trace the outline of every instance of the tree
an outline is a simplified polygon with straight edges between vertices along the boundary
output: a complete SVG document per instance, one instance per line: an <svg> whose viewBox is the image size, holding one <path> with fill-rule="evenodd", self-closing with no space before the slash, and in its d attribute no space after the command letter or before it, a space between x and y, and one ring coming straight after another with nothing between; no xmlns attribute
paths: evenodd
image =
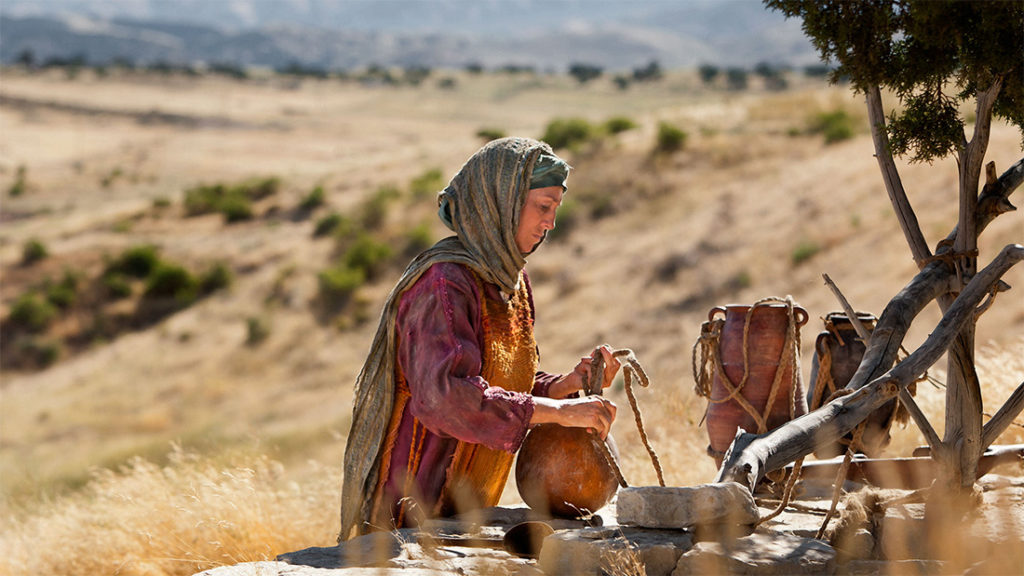
<svg viewBox="0 0 1024 576"><path fill-rule="evenodd" d="M977 478L978 458L1024 407L1024 382L986 424L982 423L981 389L974 363L975 322L999 292L1010 288L999 280L1005 271L1024 258L1024 245L1008 244L983 270L978 267L977 237L996 216L1015 209L1007 198L1024 182L1024 157L999 176L992 162L986 166L986 184L978 193L993 117L1003 118L1024 132L1024 3L992 1L961 2L945 0L764 0L769 8L803 19L803 28L825 61L839 64L829 75L833 83L847 78L856 92L865 95L875 153L887 193L920 272L889 303L880 316L859 369L846 388L853 392L763 436L739 433L719 474L719 480L735 480L752 487L765 473L812 452L815 440L829 441L848 433L875 409L898 394L930 444L942 492L956 495L968 492ZM907 156L911 162L931 162L952 157L958 166L958 222L954 229L930 251L902 185L893 156ZM948 356L944 436L940 438L905 389L944 353ZM915 316L934 299L944 315L925 343L893 368L901 342ZM882 101L882 89L893 92L902 105L886 118ZM960 104L973 103L974 125L959 113Z"/></svg>
<svg viewBox="0 0 1024 576"><path fill-rule="evenodd" d="M599 66L582 63L571 63L568 69L569 75L573 76L580 84L584 84L601 76L603 72L603 68Z"/></svg>

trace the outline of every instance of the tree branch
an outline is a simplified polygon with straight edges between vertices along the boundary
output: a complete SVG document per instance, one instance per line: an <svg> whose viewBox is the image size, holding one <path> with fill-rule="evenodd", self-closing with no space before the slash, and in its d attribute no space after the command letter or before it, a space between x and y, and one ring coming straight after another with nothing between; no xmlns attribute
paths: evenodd
<svg viewBox="0 0 1024 576"><path fill-rule="evenodd" d="M751 489L767 472L781 468L797 458L810 454L819 443L832 443L851 430L875 410L893 397L931 366L946 352L966 322L973 318L974 310L991 288L1007 270L1024 258L1024 245L1007 245L993 261L970 281L923 344L901 363L851 394L839 397L819 409L791 421L763 435L753 435L740 430L726 455L716 481L737 481Z"/></svg>
<svg viewBox="0 0 1024 576"><path fill-rule="evenodd" d="M982 441L982 446L983 450L988 448L1013 421L1016 417L1024 408L1024 382L1022 382L992 418L983 426Z"/></svg>
<svg viewBox="0 0 1024 576"><path fill-rule="evenodd" d="M874 85L865 90L870 127L875 150L875 156L878 162L885 186L898 219L914 258L920 269L931 255L922 233L914 211L910 204L905 192L893 159L886 130L886 121L879 87Z"/></svg>

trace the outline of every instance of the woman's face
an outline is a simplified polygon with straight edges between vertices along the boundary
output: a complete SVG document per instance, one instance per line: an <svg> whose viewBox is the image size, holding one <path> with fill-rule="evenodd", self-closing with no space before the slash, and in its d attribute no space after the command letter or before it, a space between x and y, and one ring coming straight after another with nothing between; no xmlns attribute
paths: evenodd
<svg viewBox="0 0 1024 576"><path fill-rule="evenodd" d="M523 207L520 214L519 225L515 237L517 246L521 253L528 254L542 241L547 231L555 228L555 216L557 208L561 205L564 192L562 186L550 186L552 187L538 188L529 190Z"/></svg>

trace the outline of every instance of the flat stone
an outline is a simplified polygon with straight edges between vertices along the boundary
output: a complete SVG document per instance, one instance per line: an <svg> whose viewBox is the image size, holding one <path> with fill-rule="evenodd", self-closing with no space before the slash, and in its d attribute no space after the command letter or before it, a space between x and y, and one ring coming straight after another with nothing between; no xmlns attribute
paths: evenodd
<svg viewBox="0 0 1024 576"><path fill-rule="evenodd" d="M642 573L626 567L639 567L645 570L647 576L668 576L675 567L679 557L693 545L692 535L686 532L622 527L618 528L593 528L559 531L545 539L538 562L540 569L549 576L568 575L600 575L604 573Z"/></svg>
<svg viewBox="0 0 1024 576"><path fill-rule="evenodd" d="M393 532L375 532L355 538L331 547L314 547L278 555L277 560L291 564L322 568L338 568L372 566L387 566L402 553L402 542L413 540L415 529L403 529Z"/></svg>
<svg viewBox="0 0 1024 576"><path fill-rule="evenodd" d="M684 576L694 574L733 574L756 575L809 574L834 574L836 569L836 551L819 540L786 535L756 533L749 536L725 542L700 542L680 557L672 576Z"/></svg>
<svg viewBox="0 0 1024 576"><path fill-rule="evenodd" d="M450 572L438 569L421 569L373 567L360 567L341 569L328 569L293 565L282 562L261 561L244 563L231 566L223 566L198 573L193 576L449 576Z"/></svg>
<svg viewBox="0 0 1024 576"><path fill-rule="evenodd" d="M944 562L932 560L916 560L894 561L872 560L855 560L847 563L838 570L837 574L844 576L875 576L879 574L903 574L924 576L948 574L948 570Z"/></svg>
<svg viewBox="0 0 1024 576"><path fill-rule="evenodd" d="M758 509L750 492L740 484L729 482L708 484L690 487L657 487L653 486L624 488L620 490L617 499L617 518L620 525L654 528L684 529L703 524L730 524L747 525L756 523L759 517Z"/></svg>

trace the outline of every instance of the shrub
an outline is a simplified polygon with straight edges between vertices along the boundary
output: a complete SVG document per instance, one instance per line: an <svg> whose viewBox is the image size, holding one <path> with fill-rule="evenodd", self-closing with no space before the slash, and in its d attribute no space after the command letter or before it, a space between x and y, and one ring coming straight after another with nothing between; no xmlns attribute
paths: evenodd
<svg viewBox="0 0 1024 576"><path fill-rule="evenodd" d="M802 239L794 248L791 253L791 261L793 265L798 265L814 256L821 248L817 242L807 239Z"/></svg>
<svg viewBox="0 0 1024 576"><path fill-rule="evenodd" d="M130 297L132 294L132 286L128 279L124 274L118 273L105 273L102 277L101 281L108 297L115 300Z"/></svg>
<svg viewBox="0 0 1024 576"><path fill-rule="evenodd" d="M22 264L28 266L38 262L44 259L48 256L48 250L42 242L36 239L31 239L23 245L22 256Z"/></svg>
<svg viewBox="0 0 1024 576"><path fill-rule="evenodd" d="M425 222L418 225L409 230L406 234L406 245L402 254L410 258L431 247L434 243L433 235L430 223Z"/></svg>
<svg viewBox="0 0 1024 576"><path fill-rule="evenodd" d="M584 84L601 76L603 72L603 67L584 63L571 63L568 70L569 75L576 79L580 84Z"/></svg>
<svg viewBox="0 0 1024 576"><path fill-rule="evenodd" d="M387 185L379 188L362 206L360 219L363 229L375 230L384 224L387 216L388 206L392 200L398 198L401 194L399 190L393 186Z"/></svg>
<svg viewBox="0 0 1024 576"><path fill-rule="evenodd" d="M43 340L36 337L25 337L16 339L16 346L17 354L21 361L37 368L47 368L56 362L60 355L60 347L58 344L48 340Z"/></svg>
<svg viewBox="0 0 1024 576"><path fill-rule="evenodd" d="M149 299L173 299L179 304L186 305L191 303L197 298L199 285L196 278L182 266L174 264L161 263L153 272L149 278L143 296Z"/></svg>
<svg viewBox="0 0 1024 576"><path fill-rule="evenodd" d="M252 200L258 200L275 194L279 191L281 184L280 179L276 177L268 177L266 178L249 180L236 186L233 191Z"/></svg>
<svg viewBox="0 0 1024 576"><path fill-rule="evenodd" d="M19 165L17 169L15 180L8 189L8 195L12 197L18 197L24 194L27 189L27 170L25 165Z"/></svg>
<svg viewBox="0 0 1024 576"><path fill-rule="evenodd" d="M708 85L712 84L718 76L721 70L716 66L708 64L703 64L699 66L698 71L700 78L703 84Z"/></svg>
<svg viewBox="0 0 1024 576"><path fill-rule="evenodd" d="M214 185L202 185L186 190L184 200L184 205L187 216L194 216L204 214L216 211L221 201L228 193L227 187L222 184Z"/></svg>
<svg viewBox="0 0 1024 576"><path fill-rule="evenodd" d="M360 269L353 269L343 264L339 264L322 271L318 276L319 294L322 302L330 308L338 308L347 304L352 295L366 280L366 273Z"/></svg>
<svg viewBox="0 0 1024 576"><path fill-rule="evenodd" d="M230 286L233 280L233 275L231 270L225 263L216 263L200 276L199 283L199 289L201 294L208 294L218 290L226 288Z"/></svg>
<svg viewBox="0 0 1024 576"><path fill-rule="evenodd" d="M12 305L8 320L14 325L30 332L40 332L46 329L57 314L57 309L50 303L34 293L26 293L19 297Z"/></svg>
<svg viewBox="0 0 1024 576"><path fill-rule="evenodd" d="M343 216L336 212L331 212L318 220L315 226L313 236L316 237L320 237L328 235L334 232L343 222Z"/></svg>
<svg viewBox="0 0 1024 576"><path fill-rule="evenodd" d="M726 70L727 87L731 90L739 91L747 89L748 84L748 73L745 69L734 67Z"/></svg>
<svg viewBox="0 0 1024 576"><path fill-rule="evenodd" d="M688 136L686 132L679 128L667 122L659 122L655 151L659 153L671 153L683 148Z"/></svg>
<svg viewBox="0 0 1024 576"><path fill-rule="evenodd" d="M376 240L368 234L361 234L347 250L342 258L342 263L348 268L362 271L367 279L372 279L380 272L392 254L391 248L386 244Z"/></svg>
<svg viewBox="0 0 1024 576"><path fill-rule="evenodd" d="M107 266L105 274L118 273L137 278L146 278L160 265L160 259L157 248L152 245L138 245L128 249L116 260Z"/></svg>
<svg viewBox="0 0 1024 576"><path fill-rule="evenodd" d="M559 118L550 122L547 126L544 134L541 139L556 149L563 148L570 148L587 141L593 137L595 131L593 126L584 118Z"/></svg>
<svg viewBox="0 0 1024 576"><path fill-rule="evenodd" d="M604 129L611 134L616 134L637 128L638 125L630 118L623 116L617 116L608 119L604 124Z"/></svg>
<svg viewBox="0 0 1024 576"><path fill-rule="evenodd" d="M218 206L218 210L224 215L226 222L231 223L252 219L254 214L252 209L251 202L247 197L239 195L230 195L221 200Z"/></svg>
<svg viewBox="0 0 1024 576"><path fill-rule="evenodd" d="M507 136L506 132L497 128L486 127L480 129L476 132L476 136L482 139L486 142L497 139L503 138Z"/></svg>
<svg viewBox="0 0 1024 576"><path fill-rule="evenodd" d="M64 309L70 308L74 303L77 298L77 291L80 278L79 274L71 270L65 270L63 275L60 281L54 284L48 283L46 290L46 297L48 302L59 308Z"/></svg>
<svg viewBox="0 0 1024 576"><path fill-rule="evenodd" d="M270 332L269 322L265 318L257 316L251 316L246 319L247 331L246 345L253 346L257 345L265 340L269 336Z"/></svg>
<svg viewBox="0 0 1024 576"><path fill-rule="evenodd" d="M811 121L810 132L816 134L823 134L826 144L830 144L851 138L854 134L854 126L852 117L843 109L838 109L830 112L823 112L816 115Z"/></svg>
<svg viewBox="0 0 1024 576"><path fill-rule="evenodd" d="M419 199L423 199L430 198L444 188L445 184L443 178L443 174L440 168L431 168L411 180L410 185L410 191L413 197Z"/></svg>
<svg viewBox="0 0 1024 576"><path fill-rule="evenodd" d="M161 196L154 199L152 203L153 208L160 210L170 207L171 203L170 199L163 196Z"/></svg>
<svg viewBox="0 0 1024 576"><path fill-rule="evenodd" d="M314 210L318 207L324 204L324 192L322 186L316 186L300 203L299 208L304 211L310 212Z"/></svg>

